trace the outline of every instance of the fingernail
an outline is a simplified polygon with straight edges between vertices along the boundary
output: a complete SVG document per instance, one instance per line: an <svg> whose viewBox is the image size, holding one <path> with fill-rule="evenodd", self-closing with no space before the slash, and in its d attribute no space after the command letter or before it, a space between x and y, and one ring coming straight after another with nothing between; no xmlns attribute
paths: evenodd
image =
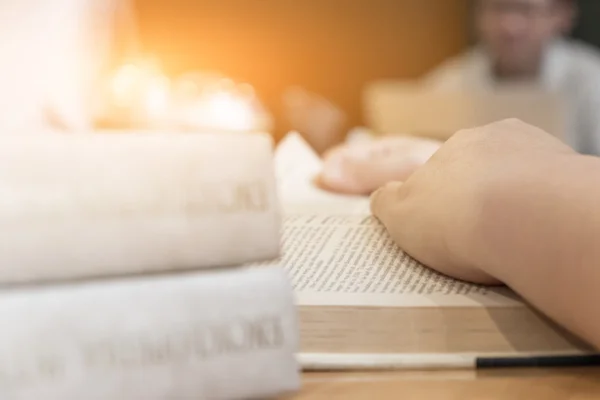
<svg viewBox="0 0 600 400"><path fill-rule="evenodd" d="M358 146L351 146L347 148L346 149L345 155L344 153L345 158L356 161L366 160L370 159L371 153L370 151L365 149L364 147Z"/></svg>

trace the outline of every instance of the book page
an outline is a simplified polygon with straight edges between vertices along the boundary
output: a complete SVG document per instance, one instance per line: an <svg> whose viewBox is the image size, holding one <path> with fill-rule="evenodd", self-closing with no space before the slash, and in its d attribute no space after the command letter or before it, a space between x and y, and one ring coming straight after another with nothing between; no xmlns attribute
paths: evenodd
<svg viewBox="0 0 600 400"><path fill-rule="evenodd" d="M327 214L322 213L304 214L287 214L284 225L282 265L286 267L292 279L299 305L362 306L405 306L409 307L428 306L502 306L523 304L508 290L503 288L491 288L469 284L440 274L422 265L397 247L382 225L374 218L368 215Z"/></svg>
<svg viewBox="0 0 600 400"><path fill-rule="evenodd" d="M279 194L285 212L327 212L331 210L340 210L352 214L362 214L369 211L369 197L358 196L338 195L319 188L314 182L322 168L322 161L298 132L291 132L279 144L275 153L275 168L277 177Z"/></svg>

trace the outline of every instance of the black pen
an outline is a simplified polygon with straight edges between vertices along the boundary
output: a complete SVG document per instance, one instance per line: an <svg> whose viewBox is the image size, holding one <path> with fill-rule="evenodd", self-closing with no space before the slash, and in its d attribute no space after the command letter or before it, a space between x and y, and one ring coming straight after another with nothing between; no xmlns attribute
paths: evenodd
<svg viewBox="0 0 600 400"><path fill-rule="evenodd" d="M477 369L522 368L557 368L580 367L600 367L600 354L581 353L577 354L563 354L537 355L507 356L496 355L490 356L479 356L471 354L369 354L299 353L298 358L299 363L303 370L309 371L344 370L422 370Z"/></svg>

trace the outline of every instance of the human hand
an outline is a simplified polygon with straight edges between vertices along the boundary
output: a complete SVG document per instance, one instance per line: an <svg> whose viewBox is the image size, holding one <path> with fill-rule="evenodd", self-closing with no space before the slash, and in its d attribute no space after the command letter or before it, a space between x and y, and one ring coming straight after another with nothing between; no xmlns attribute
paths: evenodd
<svg viewBox="0 0 600 400"><path fill-rule="evenodd" d="M557 139L538 129L517 120L508 120L477 128L459 132L446 142L436 154L404 183L390 183L373 193L371 202L372 212L385 226L397 244L409 254L425 264L445 274L468 281L485 284L498 284L500 279L490 267L493 261L489 251L490 242L508 240L496 232L509 232L513 229L497 229L507 224L506 215L513 215L503 199L525 191L517 188L548 178L553 165L560 165L565 155L571 156L575 152ZM507 204L521 204L527 198L519 198ZM532 246L544 238L534 237L532 241ZM512 247L495 244L507 250Z"/></svg>
<svg viewBox="0 0 600 400"><path fill-rule="evenodd" d="M404 181L419 167L425 163L438 149L442 143L434 140L404 136L390 136L352 144L346 144L332 149L324 155L323 169L319 181L323 188L334 192L358 195L368 195L381 186L392 181Z"/></svg>

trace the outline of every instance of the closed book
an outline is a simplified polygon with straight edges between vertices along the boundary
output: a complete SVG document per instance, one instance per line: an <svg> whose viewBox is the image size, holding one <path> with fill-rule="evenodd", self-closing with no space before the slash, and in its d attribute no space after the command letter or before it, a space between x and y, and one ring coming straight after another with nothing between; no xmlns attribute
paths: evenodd
<svg viewBox="0 0 600 400"><path fill-rule="evenodd" d="M0 138L0 282L28 282L182 270L233 265L276 257L279 251L280 216L276 192L271 137L261 134L94 133L75 135L54 134Z"/></svg>
<svg viewBox="0 0 600 400"><path fill-rule="evenodd" d="M207 272L184 273L167 276L136 277L71 284L61 284L3 289L0 293L0 397L4 400L100 400L113 399L176 400L269 398L296 390L299 385L299 374L294 354L298 342L296 318L291 287L284 270L277 267L251 269L237 268Z"/></svg>

